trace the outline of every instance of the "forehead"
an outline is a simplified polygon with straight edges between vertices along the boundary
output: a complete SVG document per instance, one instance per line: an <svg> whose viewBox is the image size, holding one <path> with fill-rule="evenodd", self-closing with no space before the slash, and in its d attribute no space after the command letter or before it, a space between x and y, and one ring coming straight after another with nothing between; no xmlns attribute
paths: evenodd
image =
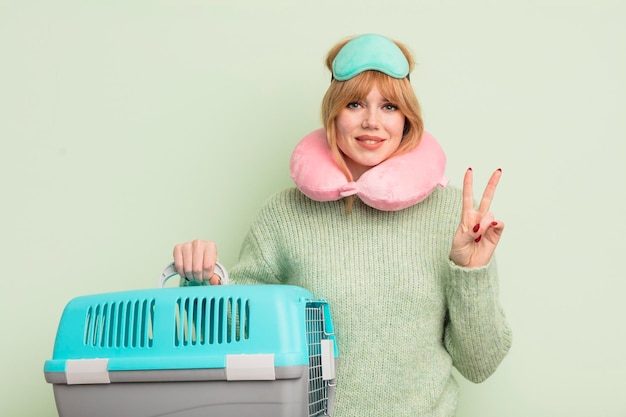
<svg viewBox="0 0 626 417"><path fill-rule="evenodd" d="M386 95L382 94L380 90L377 85L374 85L370 90L365 96L360 99L362 100L375 102L380 101L389 101L389 100Z"/></svg>
<svg viewBox="0 0 626 417"><path fill-rule="evenodd" d="M353 95L352 99L357 99L362 100L368 98L383 98L387 100L394 101L398 99L396 91L398 90L394 86L394 81L397 81L386 75L376 71L369 71L362 74L364 77L358 77L352 90Z"/></svg>

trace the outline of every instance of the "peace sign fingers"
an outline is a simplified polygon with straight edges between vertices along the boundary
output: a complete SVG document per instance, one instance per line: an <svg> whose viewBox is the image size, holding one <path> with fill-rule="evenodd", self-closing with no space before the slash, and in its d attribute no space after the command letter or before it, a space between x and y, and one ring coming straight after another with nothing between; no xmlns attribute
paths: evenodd
<svg viewBox="0 0 626 417"><path fill-rule="evenodd" d="M461 222L453 238L450 259L458 265L471 267L485 265L489 262L497 245L504 226L503 222L495 220L490 208L499 181L502 173L501 169L496 170L491 176L484 191L477 209L474 208L473 187L473 172L470 167L465 174L463 182Z"/></svg>

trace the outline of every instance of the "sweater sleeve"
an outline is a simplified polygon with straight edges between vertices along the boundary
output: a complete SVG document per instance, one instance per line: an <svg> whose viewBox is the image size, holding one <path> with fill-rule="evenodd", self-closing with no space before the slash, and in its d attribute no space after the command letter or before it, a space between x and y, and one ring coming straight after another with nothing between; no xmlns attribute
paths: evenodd
<svg viewBox="0 0 626 417"><path fill-rule="evenodd" d="M452 358L454 365L461 374L470 381L477 383L484 381L493 374L511 347L512 335L505 316L498 299L498 282L495 259L489 265L477 268L469 268L459 267L451 261L446 262L449 270L446 292L448 310L444 333L444 344Z"/></svg>
<svg viewBox="0 0 626 417"><path fill-rule="evenodd" d="M232 284L284 284L286 279L288 267L285 263L284 248L282 244L286 239L281 238L282 229L280 216L276 215L274 204L268 204L257 215L241 246L238 261L229 272Z"/></svg>
<svg viewBox="0 0 626 417"><path fill-rule="evenodd" d="M278 284L282 283L279 277L279 274L272 259L267 259L263 245L268 241L261 241L254 230L250 230L244 240L240 250L239 260L229 273L233 284Z"/></svg>

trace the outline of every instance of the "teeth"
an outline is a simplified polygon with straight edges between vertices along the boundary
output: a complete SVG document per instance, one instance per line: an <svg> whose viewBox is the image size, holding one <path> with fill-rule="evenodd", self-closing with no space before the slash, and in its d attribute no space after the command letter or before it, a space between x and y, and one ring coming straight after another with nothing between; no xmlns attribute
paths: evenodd
<svg viewBox="0 0 626 417"><path fill-rule="evenodd" d="M375 144L378 142L375 140L360 140L363 142L367 144Z"/></svg>

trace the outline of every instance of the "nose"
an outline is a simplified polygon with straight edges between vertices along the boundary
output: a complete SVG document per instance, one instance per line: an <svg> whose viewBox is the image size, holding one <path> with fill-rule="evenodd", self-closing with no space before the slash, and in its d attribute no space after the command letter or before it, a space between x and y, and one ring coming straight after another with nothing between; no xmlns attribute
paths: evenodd
<svg viewBox="0 0 626 417"><path fill-rule="evenodd" d="M379 125L378 114L377 109L371 108L365 112L364 117L362 124L362 127L368 129L378 129Z"/></svg>

